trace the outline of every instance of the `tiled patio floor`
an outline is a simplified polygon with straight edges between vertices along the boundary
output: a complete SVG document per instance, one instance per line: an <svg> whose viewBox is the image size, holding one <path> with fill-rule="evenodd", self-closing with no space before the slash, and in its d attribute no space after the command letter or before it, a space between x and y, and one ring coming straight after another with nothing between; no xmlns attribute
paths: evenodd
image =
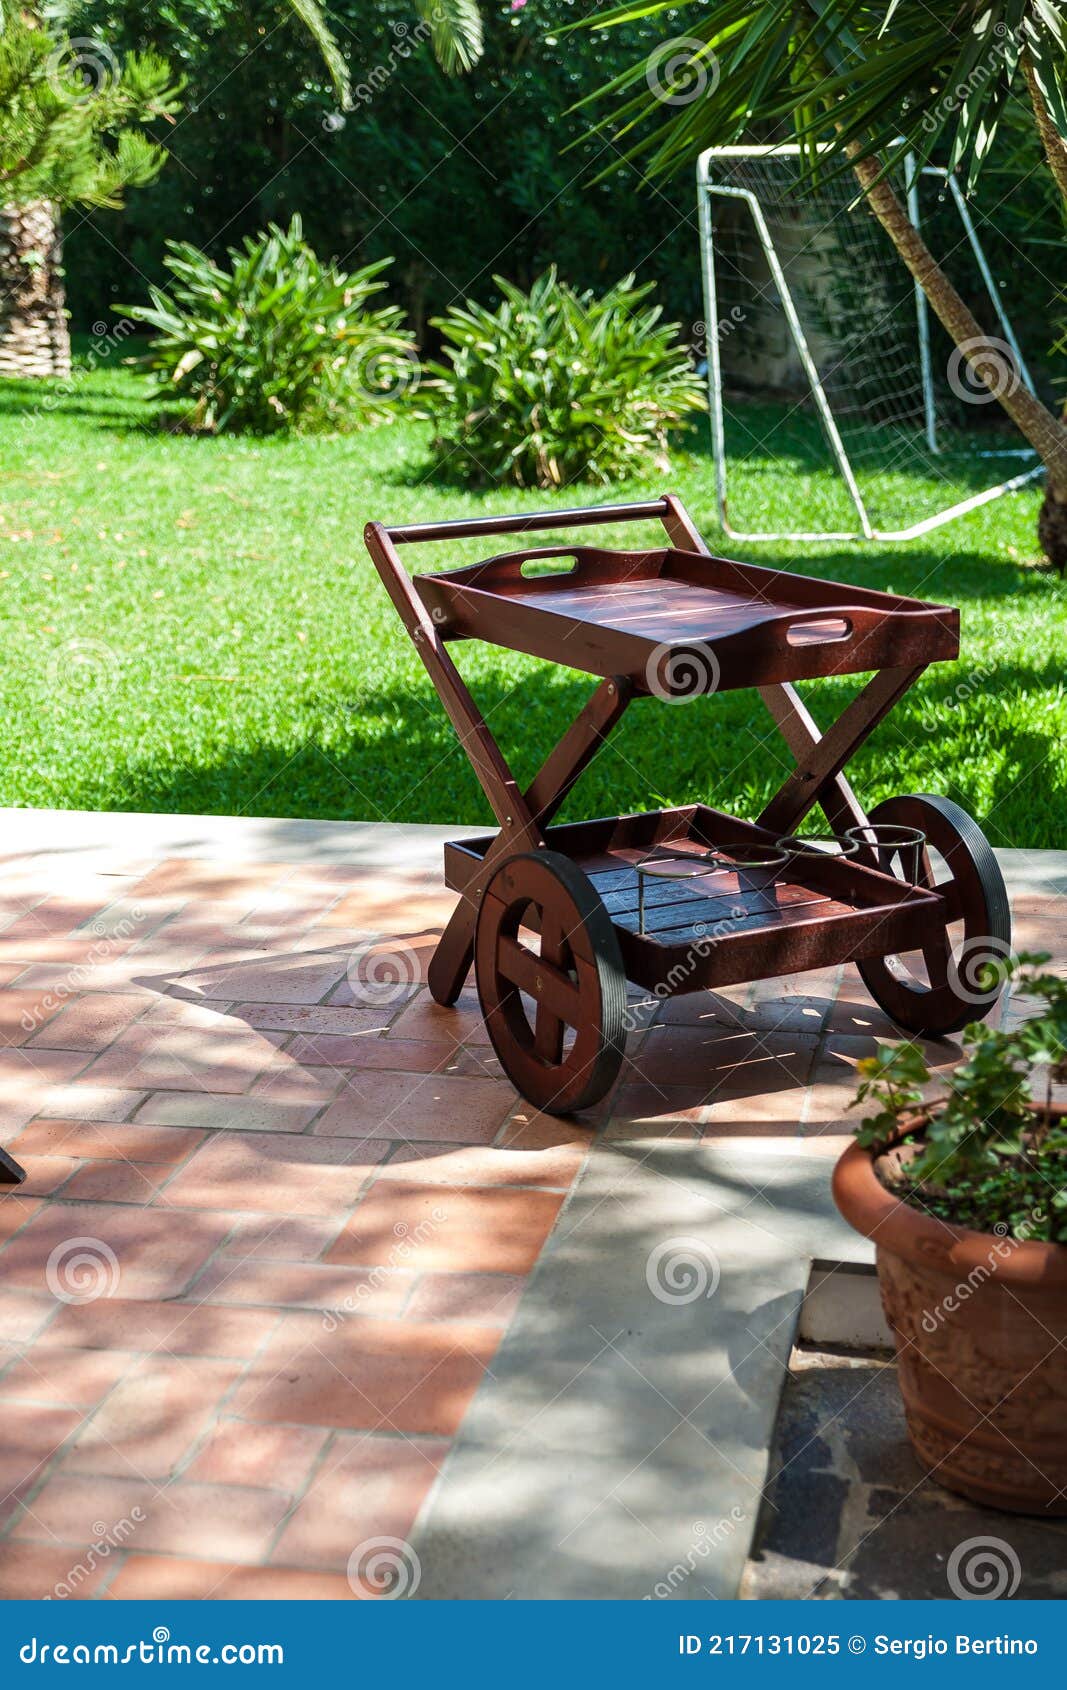
<svg viewBox="0 0 1067 1690"><path fill-rule="evenodd" d="M827 1157L840 1149L854 1061L890 1028L849 970L647 1007L615 1096L594 1121L566 1124L529 1111L498 1072L470 990L454 1012L435 1007L423 983L426 962L452 903L436 872L399 855L394 869L337 861L150 860L114 817L114 847L81 853L61 828L52 847L7 856L0 879L0 1138L28 1170L27 1184L0 1197L0 1595L28 1597L350 1597L376 1540L408 1536L598 1130L613 1138L787 1138ZM1060 926L1050 898L1017 899L1018 942L1055 948Z"/></svg>

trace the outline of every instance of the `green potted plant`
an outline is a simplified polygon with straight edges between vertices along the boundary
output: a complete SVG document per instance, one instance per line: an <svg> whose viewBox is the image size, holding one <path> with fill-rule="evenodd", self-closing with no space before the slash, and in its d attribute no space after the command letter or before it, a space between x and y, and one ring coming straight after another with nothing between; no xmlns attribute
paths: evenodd
<svg viewBox="0 0 1067 1690"><path fill-rule="evenodd" d="M882 1301L896 1344L900 1383L911 1441L921 1461L943 1485L975 1500L1016 1512L1067 1515L1067 1106L1052 1102L1052 1086L1067 1081L1067 981L1043 970L1046 954L1024 954L1001 969L1037 1013L1006 1031L975 1023L964 1029L964 1059L951 1074L946 1094L929 1100L930 1071L918 1045L886 1046L859 1064L860 1082L854 1103L869 1107L855 1138L834 1169L834 1197L846 1220L874 1241Z"/></svg>

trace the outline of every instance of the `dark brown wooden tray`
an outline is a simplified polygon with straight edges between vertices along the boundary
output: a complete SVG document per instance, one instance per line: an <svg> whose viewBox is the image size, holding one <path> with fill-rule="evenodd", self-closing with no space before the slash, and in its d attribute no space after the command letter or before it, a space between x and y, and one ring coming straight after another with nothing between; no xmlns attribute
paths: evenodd
<svg viewBox="0 0 1067 1690"><path fill-rule="evenodd" d="M502 554L466 568L414 577L414 586L444 639L477 638L603 677L626 676L639 692L676 696L955 659L959 650L959 612L954 608L671 548L647 551L617 551L581 546L564 549L545 547ZM696 665L684 658L698 648Z"/></svg>
<svg viewBox="0 0 1067 1690"><path fill-rule="evenodd" d="M646 881L644 933L638 931L636 862L656 846L697 854L711 847L773 845L774 833L702 805L547 828L545 846L570 856L589 877L608 910L619 941L628 978L649 990L661 990L666 980L671 995L917 949L932 922L946 920L940 896L841 857L792 859L782 868L721 872L712 881ZM460 892L473 880L494 836L449 843L445 849L446 884Z"/></svg>

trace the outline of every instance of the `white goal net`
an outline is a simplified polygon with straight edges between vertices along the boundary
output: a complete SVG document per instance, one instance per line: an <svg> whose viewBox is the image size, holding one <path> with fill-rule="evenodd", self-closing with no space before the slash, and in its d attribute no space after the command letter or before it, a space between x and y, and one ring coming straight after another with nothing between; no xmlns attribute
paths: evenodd
<svg viewBox="0 0 1067 1690"><path fill-rule="evenodd" d="M710 149L700 157L698 175L709 393L719 513L725 530L737 539L910 539L1032 480L1042 469L1011 430L988 388L976 381L964 357L948 340L847 172L811 180L795 146ZM982 312L982 328L1002 353L1004 380L1033 385L964 195L948 172L900 157L895 180L917 225L932 202L940 202L939 232L949 231L941 260Z"/></svg>

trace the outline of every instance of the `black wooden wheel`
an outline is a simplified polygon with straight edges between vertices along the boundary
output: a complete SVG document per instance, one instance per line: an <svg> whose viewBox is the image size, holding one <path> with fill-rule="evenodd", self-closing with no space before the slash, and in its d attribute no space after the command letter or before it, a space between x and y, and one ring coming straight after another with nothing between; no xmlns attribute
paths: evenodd
<svg viewBox="0 0 1067 1690"><path fill-rule="evenodd" d="M857 966L872 997L895 1022L908 1032L935 1037L947 1034L987 1015L1000 995L999 983L990 988L985 965L1003 963L1010 955L1012 930L1009 904L1003 877L987 838L966 811L945 797L915 794L888 799L870 812L869 822L921 829L927 842L920 855L915 883L940 892L945 902L945 922L932 924L928 939L917 953L861 960ZM910 847L880 846L876 852L879 868L911 881L916 867Z"/></svg>
<svg viewBox="0 0 1067 1690"><path fill-rule="evenodd" d="M491 875L480 902L475 935L475 968L478 993L491 1043L505 1073L524 1097L537 1108L550 1114L567 1114L593 1105L607 1093L619 1070L625 1043L626 982L616 933L604 905L586 875L568 858L556 852L544 851L512 857Z"/></svg>

